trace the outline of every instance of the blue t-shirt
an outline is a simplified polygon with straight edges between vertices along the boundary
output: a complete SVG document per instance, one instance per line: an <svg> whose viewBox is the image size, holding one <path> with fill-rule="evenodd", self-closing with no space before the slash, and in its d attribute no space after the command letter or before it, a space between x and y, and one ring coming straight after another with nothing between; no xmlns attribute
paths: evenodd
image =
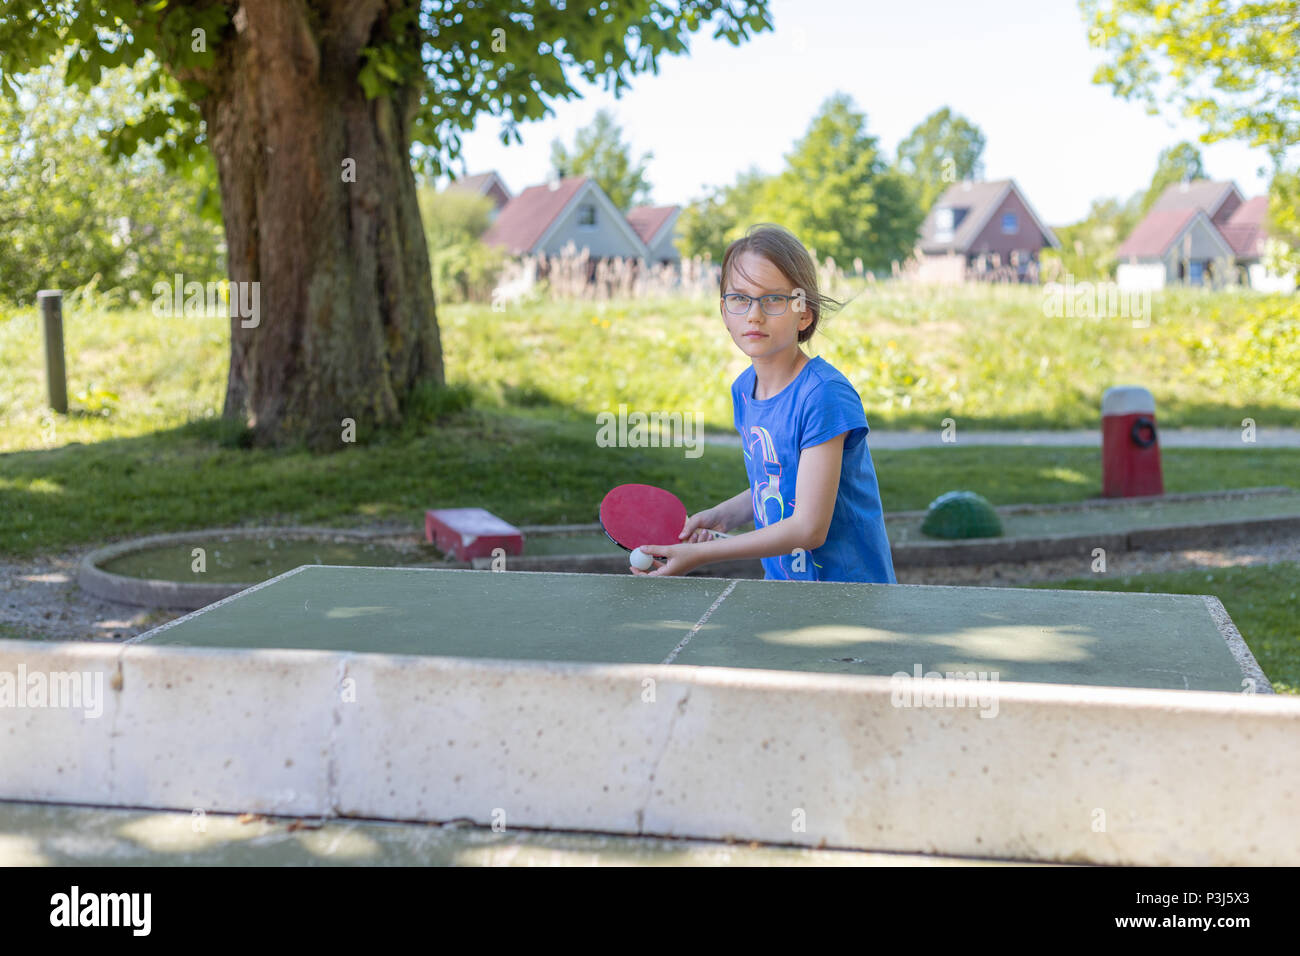
<svg viewBox="0 0 1300 956"><path fill-rule="evenodd" d="M756 374L752 364L731 385L735 425L741 437L757 529L791 516L795 509L795 496L800 451L845 433L840 482L825 544L809 552L761 559L767 580L794 580L896 583L876 476L866 440L869 428L859 395L847 379L821 357L814 357L805 364L794 380L776 395L764 400L755 399Z"/></svg>

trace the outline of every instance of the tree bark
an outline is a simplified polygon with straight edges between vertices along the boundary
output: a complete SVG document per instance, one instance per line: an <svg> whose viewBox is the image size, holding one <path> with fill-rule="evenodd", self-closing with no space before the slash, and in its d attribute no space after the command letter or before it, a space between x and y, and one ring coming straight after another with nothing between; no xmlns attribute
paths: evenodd
<svg viewBox="0 0 1300 956"><path fill-rule="evenodd" d="M304 439L313 447L339 447L345 418L355 420L358 432L400 420L405 397L421 382L445 382L429 262L409 157L409 124L416 88L368 101L357 80L362 48L374 42L398 1L354 0L308 4L300 0L243 0L214 68L200 78L212 91L200 103L219 176L231 283L258 283L260 316L253 328L237 315L231 317L231 358L224 415L247 422L259 443L283 443ZM355 182L345 181L345 162L355 163Z"/></svg>

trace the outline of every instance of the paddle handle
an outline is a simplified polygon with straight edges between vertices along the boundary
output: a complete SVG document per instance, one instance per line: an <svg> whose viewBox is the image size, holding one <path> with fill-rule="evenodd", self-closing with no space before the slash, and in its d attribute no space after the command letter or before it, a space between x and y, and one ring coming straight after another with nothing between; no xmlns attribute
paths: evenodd
<svg viewBox="0 0 1300 956"><path fill-rule="evenodd" d="M732 534L708 529L697 529L700 530L705 531L715 538L729 538L733 536Z"/></svg>

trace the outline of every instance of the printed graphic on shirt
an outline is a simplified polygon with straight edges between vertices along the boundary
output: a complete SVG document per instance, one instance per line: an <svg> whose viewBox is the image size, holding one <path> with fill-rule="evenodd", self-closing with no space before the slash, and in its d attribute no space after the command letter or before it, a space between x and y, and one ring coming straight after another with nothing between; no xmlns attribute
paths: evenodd
<svg viewBox="0 0 1300 956"><path fill-rule="evenodd" d="M771 436L766 429L760 426L752 426L747 444L754 454L761 455L762 469L767 479L754 482L752 493L755 513L763 527L777 522L786 517L781 487L782 466Z"/></svg>
<svg viewBox="0 0 1300 956"><path fill-rule="evenodd" d="M744 453L748 462L761 460L761 472L764 477L754 481L751 490L752 503L756 521L756 529L774 524L793 514L795 502L792 497L788 503L784 500L781 479L784 471L776 444L768 430L761 426L751 426ZM781 570L789 576L793 575L795 555L774 557ZM812 552L807 552L803 557L817 568L822 567L812 557ZM753 470L747 466L747 472L753 475ZM786 568L786 560L790 560L790 568Z"/></svg>

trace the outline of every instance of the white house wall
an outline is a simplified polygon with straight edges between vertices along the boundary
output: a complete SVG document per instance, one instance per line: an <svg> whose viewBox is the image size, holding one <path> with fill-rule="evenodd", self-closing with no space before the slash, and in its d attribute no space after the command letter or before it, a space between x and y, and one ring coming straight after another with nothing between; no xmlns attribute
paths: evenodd
<svg viewBox="0 0 1300 956"><path fill-rule="evenodd" d="M1154 263L1119 263L1117 270L1117 284L1121 290L1139 291L1158 290L1165 286L1167 277L1165 264L1160 262Z"/></svg>
<svg viewBox="0 0 1300 956"><path fill-rule="evenodd" d="M1281 276L1268 270L1263 263L1253 263L1248 267L1250 286L1254 289L1265 292L1293 293L1296 288L1296 275L1293 271Z"/></svg>

